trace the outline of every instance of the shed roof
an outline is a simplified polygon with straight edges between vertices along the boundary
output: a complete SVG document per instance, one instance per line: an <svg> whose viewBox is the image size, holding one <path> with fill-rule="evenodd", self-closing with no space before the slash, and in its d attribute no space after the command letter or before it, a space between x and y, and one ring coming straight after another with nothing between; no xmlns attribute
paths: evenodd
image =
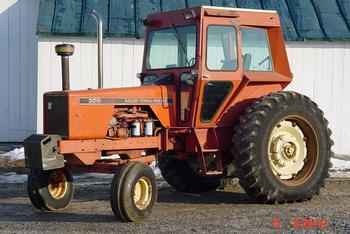
<svg viewBox="0 0 350 234"><path fill-rule="evenodd" d="M143 27L142 20L150 13L161 11L166 11L203 5L232 7L273 10L277 10L280 16L284 34L286 40L290 41L311 40L350 40L350 0L41 0L38 21L38 34L75 35L88 35L96 31L93 19L87 15L92 9L96 9L102 16L104 21L104 29L107 37L143 37Z"/></svg>

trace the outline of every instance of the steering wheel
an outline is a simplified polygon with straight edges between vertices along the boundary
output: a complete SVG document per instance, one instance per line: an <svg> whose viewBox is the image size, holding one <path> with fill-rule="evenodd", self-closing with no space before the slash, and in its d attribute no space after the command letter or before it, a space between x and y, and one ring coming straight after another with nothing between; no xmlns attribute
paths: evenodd
<svg viewBox="0 0 350 234"><path fill-rule="evenodd" d="M270 57L271 56L268 56L266 57L257 64L260 66L266 62L269 61Z"/></svg>
<svg viewBox="0 0 350 234"><path fill-rule="evenodd" d="M195 65L196 59L197 58L193 57L187 61L187 66L189 67L193 67L191 66Z"/></svg>

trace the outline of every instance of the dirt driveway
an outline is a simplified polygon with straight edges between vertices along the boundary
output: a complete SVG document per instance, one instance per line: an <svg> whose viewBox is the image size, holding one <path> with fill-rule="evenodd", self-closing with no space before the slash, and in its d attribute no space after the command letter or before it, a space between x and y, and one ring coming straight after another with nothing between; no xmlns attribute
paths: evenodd
<svg viewBox="0 0 350 234"><path fill-rule="evenodd" d="M154 209L153 216L142 224L122 223L113 217L109 204L109 178L97 180L92 183L88 180L79 180L77 184L75 198L72 204L67 210L61 212L41 214L33 210L26 195L25 184L0 184L0 233L132 233L280 233L288 230L292 233L350 233L350 180L330 179L320 197L316 197L311 201L303 203L271 205L258 204L251 200L243 192L238 190L232 193L220 191L199 195L184 194L175 192L170 188L165 188L160 191L158 202Z"/></svg>

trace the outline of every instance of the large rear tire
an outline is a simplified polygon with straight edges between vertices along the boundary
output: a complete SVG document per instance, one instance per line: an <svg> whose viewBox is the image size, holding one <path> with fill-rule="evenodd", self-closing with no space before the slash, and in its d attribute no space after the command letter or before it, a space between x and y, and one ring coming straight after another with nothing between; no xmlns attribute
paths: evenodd
<svg viewBox="0 0 350 234"><path fill-rule="evenodd" d="M334 143L331 139L331 132L328 128L328 123L319 107L307 97L294 92L277 92L264 97L249 106L242 115L234 131L232 153L239 171L240 184L249 195L263 202L290 202L311 199L313 195L318 194L326 179L331 164L330 159L332 155L331 147Z"/></svg>
<svg viewBox="0 0 350 234"><path fill-rule="evenodd" d="M158 159L159 167L161 171L163 177L167 182L169 184L178 191L182 192L193 193L201 193L211 191L217 189L220 185L221 177L217 176L209 176L207 177L201 176L194 171L186 160L180 160L176 158L173 152L167 152L161 154Z"/></svg>

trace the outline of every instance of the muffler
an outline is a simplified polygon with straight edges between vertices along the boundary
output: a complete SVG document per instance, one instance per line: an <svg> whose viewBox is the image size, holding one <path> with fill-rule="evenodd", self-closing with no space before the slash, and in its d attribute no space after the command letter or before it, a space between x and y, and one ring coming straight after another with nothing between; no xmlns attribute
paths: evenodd
<svg viewBox="0 0 350 234"><path fill-rule="evenodd" d="M101 16L94 10L93 9L90 13L91 16L95 19L97 26L97 41L98 47L97 45L98 53L98 88L103 88L103 22Z"/></svg>

